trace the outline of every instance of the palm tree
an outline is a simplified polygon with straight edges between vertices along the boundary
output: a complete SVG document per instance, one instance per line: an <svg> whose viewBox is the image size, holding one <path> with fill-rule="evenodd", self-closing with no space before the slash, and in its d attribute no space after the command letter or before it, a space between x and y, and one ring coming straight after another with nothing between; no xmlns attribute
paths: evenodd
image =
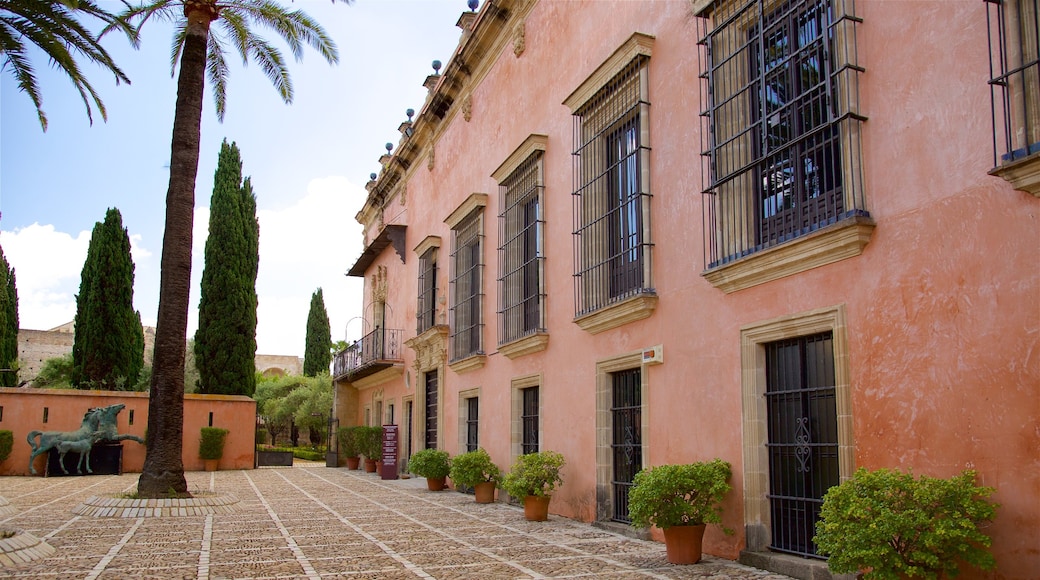
<svg viewBox="0 0 1040 580"><path fill-rule="evenodd" d="M140 22L141 26L151 18L173 21L175 25L171 61L172 71L180 64L175 112L161 269L160 292L150 393L146 457L137 491L142 497L157 498L166 495L170 489L182 495L188 495L182 460L184 366L190 279L194 194L200 149L203 88L208 77L214 94L218 119L223 120L226 102L225 91L229 70L225 55L228 43L236 49L246 64L251 59L257 62L287 104L293 97L291 81L281 52L250 30L250 25L262 25L275 31L289 46L297 60L301 59L304 44L310 45L331 64L338 63L338 50L321 26L301 11L289 11L270 0L152 0L144 4L132 7L121 16L129 22ZM211 23L218 25L211 35Z"/></svg>
<svg viewBox="0 0 1040 580"><path fill-rule="evenodd" d="M82 57L114 73L117 84L130 81L114 62L108 53L77 18L83 16L99 19L109 29L117 29L126 33L133 43L135 31L123 20L96 5L92 0L0 0L0 70L9 67L21 91L27 94L34 103L42 129L47 130L47 119L42 107L42 97L28 52L30 45L35 45L45 53L52 64L69 78L78 91L86 107L88 118L92 124L92 103L107 121L107 113L102 101L79 67L76 57Z"/></svg>

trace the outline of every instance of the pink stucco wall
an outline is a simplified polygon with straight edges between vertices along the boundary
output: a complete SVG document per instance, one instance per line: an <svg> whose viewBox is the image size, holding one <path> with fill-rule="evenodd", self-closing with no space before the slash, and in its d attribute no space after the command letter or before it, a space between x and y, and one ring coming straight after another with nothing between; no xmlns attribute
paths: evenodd
<svg viewBox="0 0 1040 580"><path fill-rule="evenodd" d="M480 387L480 443L504 469L510 464L510 378L542 373L542 447L566 455L565 484L553 498L551 512L588 521L596 517L595 361L663 344L666 363L644 368L649 386L644 393L649 417L644 466L722 458L733 464L733 490L725 504L725 524L738 532L730 537L709 528L706 551L733 559L744 546L740 329L749 324L841 304L847 315L855 467L892 467L943 477L973 467L982 484L997 487L998 519L988 529L999 564L994 578L1029 578L1040 568L1040 265L1040 200L988 174L992 163L985 5L981 2L859 0L857 46L862 66L863 160L867 207L877 226L862 255L727 295L703 279L703 254L697 25L687 2L539 2L525 20L525 51L517 58L508 44L487 75L471 84L472 118L467 122L455 109L437 129L435 167L428 171L425 158L407 174L407 202L392 201L383 212L385 223L407 225L407 263L388 248L373 263L388 270L387 328L403 328L407 339L415 335L418 258L411 250L428 235L441 236L438 287L447 296L451 231L443 221L471 192L487 193L484 253L484 367L460 375L445 367L438 446L458 454L458 392ZM651 317L594 336L574 325L572 214L572 116L562 101L636 31L656 36L649 68L653 273L659 304ZM545 133L545 275L550 340L547 350L511 360L497 352L498 185L490 175L528 135ZM422 405L421 375L414 370L415 353L404 348L404 375L361 392L357 417L340 417L344 424L361 422L364 407L378 395L386 404L409 396ZM414 425L414 448L420 447L421 425ZM366 313L370 311L370 280L366 280Z"/></svg>
<svg viewBox="0 0 1040 580"><path fill-rule="evenodd" d="M29 431L74 431L79 428L85 412L91 407L105 407L121 403L127 406L117 416L118 433L134 435L144 438L148 416L148 394L127 392L0 388L1 429L13 431L14 444L11 456L0 464L0 475L30 475L28 463L31 450L26 440ZM203 470L203 462L198 456L201 427L209 426L211 412L213 419L212 426L229 430L219 469L251 469L253 465L255 429L255 400L242 396L185 394L182 460L185 471ZM127 439L123 444L123 472L141 472L145 457L145 445ZM36 470L42 475L47 456L41 455L35 461ZM47 409L48 423L43 423L43 410ZM131 412L134 420L130 425Z"/></svg>

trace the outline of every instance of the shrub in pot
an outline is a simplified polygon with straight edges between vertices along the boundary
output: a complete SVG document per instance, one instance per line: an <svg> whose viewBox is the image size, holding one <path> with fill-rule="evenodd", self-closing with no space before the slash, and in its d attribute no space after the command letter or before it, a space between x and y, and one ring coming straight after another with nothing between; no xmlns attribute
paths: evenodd
<svg viewBox="0 0 1040 580"><path fill-rule="evenodd" d="M706 524L721 524L721 501L731 488L728 482L731 476L731 468L729 463L717 458L712 461L678 465L663 465L643 470L636 474L629 495L629 513L633 526L642 527L655 526L664 532L668 561L674 564L689 564L698 562L702 556L701 545ZM728 534L732 531L724 528Z"/></svg>
<svg viewBox="0 0 1040 580"><path fill-rule="evenodd" d="M464 486L474 488L477 503L492 503L494 499L494 492L498 482L501 478L501 470L492 460L486 450L480 448L474 451L458 455L451 460L449 476L456 486Z"/></svg>
<svg viewBox="0 0 1040 580"><path fill-rule="evenodd" d="M339 428L337 434L340 453L346 458L348 469L359 469L360 454L357 442L356 435L358 427L352 426L350 427L343 427Z"/></svg>
<svg viewBox="0 0 1040 580"><path fill-rule="evenodd" d="M525 518L530 521L546 521L549 503L553 491L563 483L560 472L565 462L564 455L554 451L542 451L519 456L508 473L504 475L501 486L511 497L524 500Z"/></svg>
<svg viewBox="0 0 1040 580"><path fill-rule="evenodd" d="M216 470L219 460L222 456L226 439L229 432L227 429L211 427L201 427L201 433L199 451L199 457L204 460L206 471L212 471Z"/></svg>
<svg viewBox="0 0 1040 580"><path fill-rule="evenodd" d="M435 491L443 490L445 486L445 479L449 475L451 467L450 455L445 451L434 449L423 449L412 455L408 464L408 470L414 474L427 479L428 490Z"/></svg>
<svg viewBox="0 0 1040 580"><path fill-rule="evenodd" d="M375 471L377 461L381 460L382 456L382 428L377 426L358 426L355 431L355 437L359 453L365 457L365 471L370 473Z"/></svg>
<svg viewBox="0 0 1040 580"><path fill-rule="evenodd" d="M0 462L2 462L8 458L13 448L13 432L9 430L0 430Z"/></svg>
<svg viewBox="0 0 1040 580"><path fill-rule="evenodd" d="M842 573L863 573L864 580L895 580L901 578L937 579L945 576L956 577L964 563L987 571L995 568L995 561L989 550L992 540L979 529L981 524L992 520L998 505L987 501L994 488L975 486L976 473L970 469L948 479L915 476L892 469L867 470L861 467L851 479L831 488L825 495L814 539L820 554L829 555L828 566L832 571Z"/></svg>

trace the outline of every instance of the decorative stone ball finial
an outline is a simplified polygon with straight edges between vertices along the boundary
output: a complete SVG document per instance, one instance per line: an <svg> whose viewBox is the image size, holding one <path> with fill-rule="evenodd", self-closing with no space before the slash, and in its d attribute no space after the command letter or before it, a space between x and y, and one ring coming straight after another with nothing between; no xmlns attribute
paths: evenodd
<svg viewBox="0 0 1040 580"><path fill-rule="evenodd" d="M375 173L370 173L370 177L369 175L371 181L375 181L377 179L378 175Z"/></svg>
<svg viewBox="0 0 1040 580"><path fill-rule="evenodd" d="M411 122L413 117L415 113L414 109L410 108L406 110L406 115L408 119L408 122Z"/></svg>
<svg viewBox="0 0 1040 580"><path fill-rule="evenodd" d="M468 2L468 6L470 10L475 12L477 9L479 5L479 0L469 0Z"/></svg>
<svg viewBox="0 0 1040 580"><path fill-rule="evenodd" d="M432 63L432 68L434 69L435 73L436 74L440 74L439 71L442 65L441 61L439 60L434 60Z"/></svg>
<svg viewBox="0 0 1040 580"><path fill-rule="evenodd" d="M393 144L388 142L388 143L385 144L385 147L388 154L392 151L393 147Z"/></svg>

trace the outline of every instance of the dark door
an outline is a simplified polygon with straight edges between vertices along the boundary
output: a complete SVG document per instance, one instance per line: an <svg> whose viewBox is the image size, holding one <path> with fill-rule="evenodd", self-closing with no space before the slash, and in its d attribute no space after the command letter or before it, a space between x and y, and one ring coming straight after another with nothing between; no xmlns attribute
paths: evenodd
<svg viewBox="0 0 1040 580"><path fill-rule="evenodd" d="M613 496L613 520L630 524L628 495L635 475L642 467L641 440L641 373L639 368L612 374L612 414Z"/></svg>
<svg viewBox="0 0 1040 580"><path fill-rule="evenodd" d="M407 465L407 461L411 456L413 451L412 446L413 422L412 424L413 414L413 401L410 400L405 403L404 414L404 423L406 431L406 436L404 440L404 449L405 465Z"/></svg>
<svg viewBox="0 0 1040 580"><path fill-rule="evenodd" d="M824 493L839 482L838 447L835 396L835 378L832 336L830 332L767 344L766 349L768 428L767 448L769 456L772 535L772 549L808 556L816 556L816 549L812 541Z"/></svg>
<svg viewBox="0 0 1040 580"><path fill-rule="evenodd" d="M425 439L425 448L430 449L437 449L437 418L438 408L437 401L438 387L437 372L433 371L425 373L425 402L426 416Z"/></svg>

